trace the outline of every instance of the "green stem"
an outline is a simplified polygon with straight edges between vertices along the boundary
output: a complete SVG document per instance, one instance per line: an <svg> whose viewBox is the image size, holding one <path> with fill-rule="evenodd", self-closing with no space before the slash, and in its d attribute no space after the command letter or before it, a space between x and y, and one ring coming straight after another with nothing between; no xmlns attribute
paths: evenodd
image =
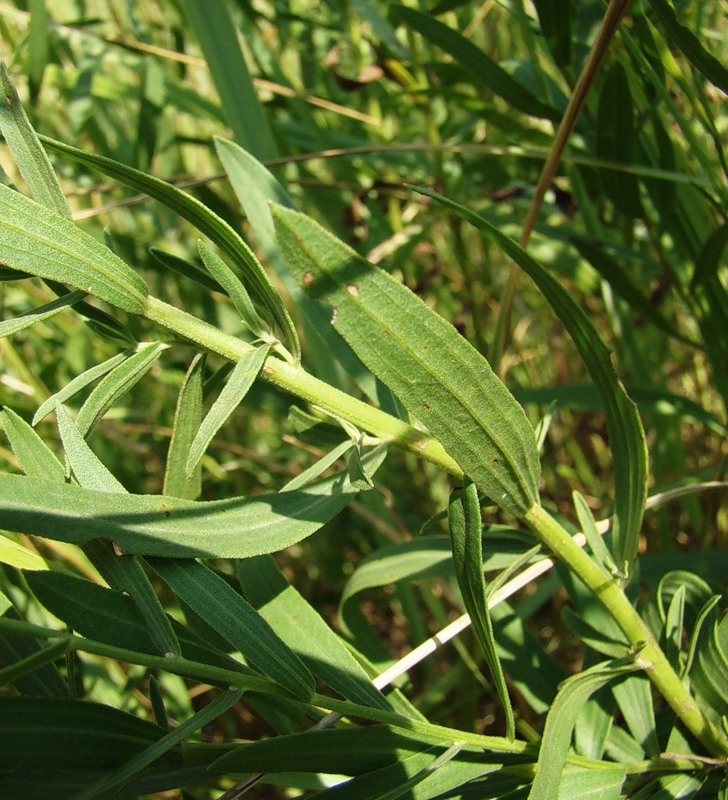
<svg viewBox="0 0 728 800"><path fill-rule="evenodd" d="M262 378L289 393L313 404L336 417L340 417L388 443L412 452L439 466L456 477L462 478L462 470L433 437L372 406L354 398L307 373L302 367L271 356L265 361L261 374ZM187 313L150 296L146 301L144 316L169 330L235 362L252 349L253 345L227 334Z"/></svg>
<svg viewBox="0 0 728 800"><path fill-rule="evenodd" d="M535 505L526 514L524 518L537 534L543 543L576 574L608 611L638 653L637 658L652 682L682 722L714 755L725 757L728 753L728 741L704 715L693 697L675 671L648 628L614 578L606 574L572 538L541 506Z"/></svg>

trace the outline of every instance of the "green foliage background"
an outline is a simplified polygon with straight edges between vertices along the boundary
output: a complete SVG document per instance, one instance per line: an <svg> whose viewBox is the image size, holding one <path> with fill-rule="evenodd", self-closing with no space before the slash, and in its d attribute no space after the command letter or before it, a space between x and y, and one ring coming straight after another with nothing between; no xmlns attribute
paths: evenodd
<svg viewBox="0 0 728 800"><path fill-rule="evenodd" d="M541 502L562 526L585 531L593 562L638 609L645 628L717 731L728 710L725 604L728 306L724 246L727 243L725 18L718 3L631 2L596 70L556 172L541 174L604 17L621 5L592 0L411 3L29 1L0 6L0 50L32 128L2 112L4 182L52 211L0 194L0 403L7 440L0 441L0 797L230 797L243 775L264 775L250 795L260 797L726 797L724 731L722 751L676 720L664 687L654 694L640 667L637 643L645 639L593 598L594 589L571 557L543 577L524 580L515 595L485 611L489 596L554 547L548 521L531 512ZM466 610L477 623L435 653L424 657L389 689L372 679ZM140 508L152 518L160 501L135 495L169 495L162 548L126 550L125 539ZM58 241L87 249L91 270L103 263L114 279L106 293L69 278ZM198 524L183 525L196 499L214 544L206 548ZM539 209L526 253L503 235L519 239L531 210ZM232 520L262 526L260 538L243 545ZM44 232L55 231L48 274L38 266ZM306 733L328 710L345 718L321 733ZM643 520L642 422L648 454L647 510ZM125 550L146 558L114 555L110 508ZM383 270L352 281L362 257ZM61 185L35 150L40 133ZM614 513L613 536L600 545L604 521ZM193 201L146 176L154 176L188 192Z"/></svg>

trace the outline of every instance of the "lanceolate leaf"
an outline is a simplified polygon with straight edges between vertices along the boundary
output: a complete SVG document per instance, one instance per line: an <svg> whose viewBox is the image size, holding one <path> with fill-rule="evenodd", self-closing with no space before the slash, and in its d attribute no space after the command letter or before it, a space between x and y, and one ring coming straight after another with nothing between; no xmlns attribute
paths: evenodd
<svg viewBox="0 0 728 800"><path fill-rule="evenodd" d="M0 338L3 338L31 326L37 322L42 321L51 317L66 308L70 307L79 302L87 295L83 290L75 290L58 299L12 319L4 321L0 323Z"/></svg>
<svg viewBox="0 0 728 800"><path fill-rule="evenodd" d="M547 716L536 769L536 773L529 796L529 800L557 800L562 776L576 719L583 704L592 694L612 680L639 669L633 661L627 659L602 664L567 679L561 686Z"/></svg>
<svg viewBox="0 0 728 800"><path fill-rule="evenodd" d="M6 434L15 455L21 468L28 476L64 482L65 478L65 470L63 465L32 427L19 416L9 408L1 408L0 417Z"/></svg>
<svg viewBox="0 0 728 800"><path fill-rule="evenodd" d="M630 574L637 552L641 524L647 490L647 451L643 427L636 407L626 393L616 374L607 347L582 309L551 274L511 239L486 220L462 206L440 195L425 189L416 188L422 193L434 198L479 229L531 277L547 299L575 342L602 400L607 423L615 475L615 503L612 534L613 554L616 565L621 571L626 566Z"/></svg>
<svg viewBox="0 0 728 800"><path fill-rule="evenodd" d="M2 93L0 100L0 128L14 160L36 202L63 217L70 219L71 213L57 176L21 104L15 87L11 80L4 63L0 63L0 86Z"/></svg>
<svg viewBox="0 0 728 800"><path fill-rule="evenodd" d="M276 633L260 614L223 579L201 563L192 560L150 558L149 563L181 600L185 603L209 625L242 653L247 661L301 699L307 700L314 691L313 677L302 661Z"/></svg>
<svg viewBox="0 0 728 800"><path fill-rule="evenodd" d="M466 609L472 621L473 628L488 666L500 701L506 715L506 736L510 739L515 739L515 725L513 712L501 664L497 654L493 628L489 612L483 569L481 512L475 485L467 481L463 489L452 493L448 509L448 518L456 576Z"/></svg>
<svg viewBox="0 0 728 800"><path fill-rule="evenodd" d="M278 551L308 537L341 511L355 495L344 474L338 474L303 490L206 502L199 502L152 495L133 495L94 491L40 479L14 475L0 475L0 517L5 530L29 533L60 541L83 544L96 538L109 538L117 543L122 552L187 558L201 556L228 558L241 558Z"/></svg>
<svg viewBox="0 0 728 800"><path fill-rule="evenodd" d="M201 424L190 446L185 469L186 476L191 476L210 443L219 429L242 401L254 382L270 350L270 345L263 345L244 354L235 366L225 386Z"/></svg>
<svg viewBox="0 0 728 800"><path fill-rule="evenodd" d="M152 342L139 345L137 352L130 356L121 364L108 373L94 389L84 403L79 412L76 422L77 427L83 436L87 436L101 417L105 414L107 410L130 390L146 373L156 361L168 345L158 342Z"/></svg>
<svg viewBox="0 0 728 800"><path fill-rule="evenodd" d="M300 357L300 346L294 325L282 301L275 291L261 264L241 237L223 220L192 196L172 185L111 159L89 153L45 137L40 137L43 145L64 154L157 200L189 221L201 232L209 237L230 259L246 278L246 283L254 299L260 303L267 319L277 326L282 335L284 344L296 357Z"/></svg>
<svg viewBox="0 0 728 800"><path fill-rule="evenodd" d="M395 393L412 414L421 420L483 492L509 512L521 517L537 502L540 468L534 433L524 413L484 359L453 327L393 277L364 261L356 253L308 217L274 205L274 218L283 251L292 270L310 297L333 305L332 325L342 334L365 365Z"/></svg>
<svg viewBox="0 0 728 800"><path fill-rule="evenodd" d="M130 313L141 314L149 290L143 280L125 263L101 243L69 221L0 183L0 264L24 272L70 285Z"/></svg>
<svg viewBox="0 0 728 800"><path fill-rule="evenodd" d="M368 675L339 637L313 607L286 579L271 556L265 555L252 559L238 560L236 570L244 595L306 664L312 672L345 698L360 704L391 709L391 705L372 684Z"/></svg>

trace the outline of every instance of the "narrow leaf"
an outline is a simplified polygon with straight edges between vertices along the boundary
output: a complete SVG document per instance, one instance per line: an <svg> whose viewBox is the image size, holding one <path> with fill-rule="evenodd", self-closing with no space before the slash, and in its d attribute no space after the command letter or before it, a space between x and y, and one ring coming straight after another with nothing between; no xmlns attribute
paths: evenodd
<svg viewBox="0 0 728 800"><path fill-rule="evenodd" d="M238 702L243 693L239 690L230 690L222 693L208 703L198 712L167 734L130 759L115 771L105 775L86 789L74 795L73 800L93 800L112 797L144 769L192 734L216 719Z"/></svg>
<svg viewBox="0 0 728 800"><path fill-rule="evenodd" d="M144 376L168 345L158 342L152 342L139 345L137 352L130 356L121 364L113 368L93 390L81 408L76 420L76 424L79 430L84 437L90 433L100 418Z"/></svg>
<svg viewBox="0 0 728 800"><path fill-rule="evenodd" d="M202 410L202 386L206 360L204 354L199 353L193 359L181 385L177 401L172 432L166 462L163 494L180 498L195 499L200 495L200 471L199 467L188 474L186 470L187 456L194 438L200 426Z"/></svg>
<svg viewBox="0 0 728 800"><path fill-rule="evenodd" d="M273 287L263 267L242 238L233 230L231 226L192 196L170 184L108 158L89 153L45 137L40 138L44 145L121 182L126 185L157 200L193 224L199 231L208 236L243 274L254 300L260 304L267 320L276 325L281 334L283 343L296 358L300 358L300 347L296 330L285 306Z"/></svg>
<svg viewBox="0 0 728 800"><path fill-rule="evenodd" d="M0 66L0 86L2 90L2 97L0 101L0 128L13 158L35 201L49 210L62 217L70 219L71 213L57 176L22 106L15 87L10 78L4 62ZM32 19L35 15L31 14L31 28L34 28Z"/></svg>
<svg viewBox="0 0 728 800"><path fill-rule="evenodd" d="M198 264L162 250L156 247L149 247L149 253L159 264L175 273L200 285L209 290L224 293L226 292L221 285L215 280L201 267Z"/></svg>
<svg viewBox="0 0 728 800"><path fill-rule="evenodd" d="M43 647L22 659L0 669L0 688L15 683L25 675L54 662L63 657L69 649L70 641L61 641L56 643Z"/></svg>
<svg viewBox="0 0 728 800"><path fill-rule="evenodd" d="M199 502L152 495L126 495L93 491L36 478L0 474L0 512L5 530L30 533L60 541L83 544L96 538L111 538L123 552L172 557L199 557L241 558L278 551L298 542L315 532L346 506L356 493L347 482L345 475L339 473L303 490L205 502Z"/></svg>
<svg viewBox="0 0 728 800"><path fill-rule="evenodd" d="M449 199L425 189L416 190L438 201L472 224L491 240L534 280L570 334L582 357L602 400L606 418L615 475L615 508L612 531L613 555L616 564L622 571L625 566L629 574L637 554L641 524L647 490L647 450L644 432L638 412L617 376L607 347L582 309L554 277L515 242L486 220Z"/></svg>
<svg viewBox="0 0 728 800"><path fill-rule="evenodd" d="M93 489L105 492L126 492L125 488L113 475L99 459L86 442L74 422L62 406L58 406L56 410L59 431L68 460L72 471L81 486L87 489Z"/></svg>
<svg viewBox="0 0 728 800"><path fill-rule="evenodd" d="M537 502L540 467L533 429L521 408L484 359L454 328L409 290L384 271L365 262L357 254L308 217L274 205L274 218L281 246L293 272L310 297L330 303L334 308L332 323L364 363L432 433L477 485L503 508L520 517Z"/></svg>
<svg viewBox="0 0 728 800"><path fill-rule="evenodd" d="M42 557L32 550L16 542L4 534L0 533L0 562L19 569L47 570L49 566ZM2 606L2 600L0 597L0 617L5 610Z"/></svg>
<svg viewBox="0 0 728 800"><path fill-rule="evenodd" d="M225 292L231 299L247 328L258 337L265 335L265 327L256 311L248 293L241 281L218 255L201 240L198 243L198 250L206 267L217 283L221 285Z"/></svg>
<svg viewBox="0 0 728 800"><path fill-rule="evenodd" d="M402 5L392 5L389 11L432 43L444 50L464 68L475 82L491 91L516 109L526 114L558 122L562 116L559 111L541 101L479 48L461 34L435 19L430 15Z"/></svg>
<svg viewBox="0 0 728 800"><path fill-rule="evenodd" d="M64 309L70 307L79 302L87 295L83 290L75 290L51 302L12 319L0 322L0 339L12 335L41 321L48 319Z"/></svg>
<svg viewBox="0 0 728 800"><path fill-rule="evenodd" d="M304 700L309 699L314 690L313 677L302 661L275 632L260 614L220 577L201 563L189 560L151 558L148 562L180 599L237 649L252 665L287 689L295 696Z"/></svg>
<svg viewBox="0 0 728 800"><path fill-rule="evenodd" d="M452 493L448 508L448 519L456 576L466 609L471 619L474 631L491 674L496 691L506 717L506 737L513 740L515 736L515 724L512 707L502 667L497 653L493 628L488 608L488 601L483 571L481 510L475 485L467 481L462 489Z"/></svg>
<svg viewBox="0 0 728 800"><path fill-rule="evenodd" d="M559 790L576 719L583 703L595 692L614 679L640 668L631 660L622 659L604 663L571 677L563 682L547 716L536 769L536 773L529 795L529 800L558 800L560 795Z"/></svg>
<svg viewBox="0 0 728 800"><path fill-rule="evenodd" d="M95 366L88 369L75 377L64 387L45 400L39 407L33 416L32 425L34 426L48 414L54 410L56 406L64 403L99 378L126 360L128 354L120 353Z"/></svg>
<svg viewBox="0 0 728 800"><path fill-rule="evenodd" d="M728 70L717 58L707 51L698 38L690 29L681 24L673 8L664 0L648 0L661 26L667 34L669 41L678 46L695 68L699 71L712 83L724 92L728 94Z"/></svg>
<svg viewBox="0 0 728 800"><path fill-rule="evenodd" d="M235 366L224 388L203 420L190 446L185 469L186 477L191 476L207 448L217 432L240 404L258 375L272 345L266 344L245 353Z"/></svg>
<svg viewBox="0 0 728 800"><path fill-rule="evenodd" d="M597 525L592 513L584 497L578 491L574 490L572 496L574 506L581 529L585 536L594 558L608 573L615 574L616 568L604 540L597 530Z"/></svg>
<svg viewBox="0 0 728 800"><path fill-rule="evenodd" d="M11 409L5 407L0 409L0 418L12 449L22 469L28 476L63 482L65 478L65 469L63 465L32 427Z"/></svg>
<svg viewBox="0 0 728 800"><path fill-rule="evenodd" d="M249 601L316 676L328 684L332 689L353 702L391 710L390 705L381 693L373 686L367 674L342 641L315 609L286 579L270 555L236 561L236 573L244 594Z"/></svg>
<svg viewBox="0 0 728 800"><path fill-rule="evenodd" d="M148 290L143 280L126 264L102 244L67 220L0 183L0 264L40 277L58 281L72 286L133 314L142 314Z"/></svg>

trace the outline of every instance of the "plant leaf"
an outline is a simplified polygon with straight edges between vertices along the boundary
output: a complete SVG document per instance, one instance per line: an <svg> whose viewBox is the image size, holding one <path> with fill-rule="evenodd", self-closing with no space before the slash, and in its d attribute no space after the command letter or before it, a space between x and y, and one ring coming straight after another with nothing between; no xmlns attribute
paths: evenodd
<svg viewBox="0 0 728 800"><path fill-rule="evenodd" d="M113 796L145 768L193 733L214 720L237 703L242 695L241 690L229 690L220 694L187 720L131 758L115 771L105 775L86 789L74 795L74 800L94 800L98 798L108 798Z"/></svg>
<svg viewBox="0 0 728 800"><path fill-rule="evenodd" d="M59 541L83 544L97 538L111 538L123 552L172 557L197 557L242 558L280 550L302 540L316 531L343 509L357 493L348 485L345 474L339 473L303 490L205 502L199 502L152 495L126 495L94 491L35 478L0 474L0 512L5 530L35 534Z"/></svg>
<svg viewBox="0 0 728 800"><path fill-rule="evenodd" d="M562 113L541 101L479 48L461 34L435 19L430 15L402 5L391 5L389 11L429 41L444 50L462 66L476 83L486 88L523 113L536 117L541 117L556 122L560 120Z"/></svg>
<svg viewBox="0 0 728 800"><path fill-rule="evenodd" d="M61 482L65 481L65 467L31 426L11 409L4 407L0 409L0 418L12 449L22 469L28 476L53 480Z"/></svg>
<svg viewBox="0 0 728 800"><path fill-rule="evenodd" d="M171 559L149 558L148 563L170 587L180 599L237 649L252 665L287 689L295 696L305 701L314 693L314 680L307 667L252 606L225 581L211 570L198 562L186 559Z"/></svg>
<svg viewBox="0 0 728 800"><path fill-rule="evenodd" d="M133 314L142 314L148 289L142 278L109 249L69 221L0 183L0 264L44 278L58 281L72 286Z"/></svg>
<svg viewBox="0 0 728 800"><path fill-rule="evenodd" d="M342 641L321 616L286 579L270 555L236 561L236 574L244 595L316 676L328 684L332 689L353 702L391 710L391 705L372 684L367 674Z"/></svg>
<svg viewBox="0 0 728 800"><path fill-rule="evenodd" d="M187 457L193 440L200 426L202 409L202 389L206 356L199 352L193 359L181 385L177 401L172 432L166 462L163 495L195 500L201 492L199 466L188 474L186 469Z"/></svg>
<svg viewBox="0 0 728 800"><path fill-rule="evenodd" d="M2 91L0 102L0 128L13 158L35 201L59 216L70 220L71 213L57 176L24 110L4 62L0 62L0 87Z"/></svg>
<svg viewBox="0 0 728 800"><path fill-rule="evenodd" d="M728 94L728 71L720 61L705 49L700 41L690 29L680 23L674 9L664 0L648 0L662 28L667 34L669 40L678 46L694 67L700 72L712 83L724 92Z"/></svg>
<svg viewBox="0 0 728 800"><path fill-rule="evenodd" d="M536 772L529 795L529 800L557 800L560 795L559 789L576 719L583 703L595 692L611 681L640 668L631 658L605 662L569 678L563 682L547 715L536 768Z"/></svg>
<svg viewBox="0 0 728 800"><path fill-rule="evenodd" d="M73 378L67 385L49 397L39 406L32 419L33 427L48 414L54 410L56 406L64 403L98 378L104 375L126 360L128 355L124 353L120 353L101 363L92 367Z"/></svg>
<svg viewBox="0 0 728 800"><path fill-rule="evenodd" d="M512 707L502 667L497 654L493 628L488 608L488 600L483 572L481 512L475 485L467 480L463 489L452 493L448 508L448 520L456 575L466 610L471 618L473 628L491 674L498 697L505 713L506 737L512 740L515 736L515 725Z"/></svg>
<svg viewBox="0 0 728 800"><path fill-rule="evenodd" d="M647 450L644 432L638 412L617 376L611 360L609 351L589 319L580 307L552 275L515 242L486 220L462 206L443 196L425 189L412 187L417 191L435 199L472 224L491 240L533 279L569 332L582 357L602 400L606 417L615 475L615 506L612 529L613 556L617 567L631 575L639 543L639 537L647 490Z"/></svg>
<svg viewBox="0 0 728 800"><path fill-rule="evenodd" d="M90 433L100 418L144 376L168 345L158 342L139 344L136 352L110 371L105 376L90 394L79 411L76 421L76 426L84 437Z"/></svg>
<svg viewBox="0 0 728 800"><path fill-rule="evenodd" d="M262 321L256 311L248 293L243 284L235 274L219 256L201 240L198 240L198 251L206 267L214 279L231 299L243 322L252 333L259 337L264 336L266 332Z"/></svg>
<svg viewBox="0 0 728 800"><path fill-rule="evenodd" d="M242 238L235 232L231 226L192 196L172 185L111 159L85 152L66 144L44 137L40 137L44 146L59 152L157 200L190 222L217 245L246 278L246 283L255 301L261 304L267 320L275 325L281 333L283 343L296 358L300 359L300 345L295 327L282 301L275 291L263 267Z"/></svg>
<svg viewBox="0 0 728 800"><path fill-rule="evenodd" d="M207 448L217 432L240 404L252 385L261 369L270 349L271 344L265 344L245 353L236 364L224 388L203 420L190 446L185 467L185 475L190 478Z"/></svg>
<svg viewBox="0 0 728 800"><path fill-rule="evenodd" d="M310 218L276 205L272 208L281 247L292 270L311 298L323 300L334 306L333 326L343 335L364 364L394 392L413 415L422 421L475 483L501 507L520 517L537 502L540 468L534 433L523 411L480 354L459 335L453 327L393 277L368 263Z"/></svg>
<svg viewBox="0 0 728 800"><path fill-rule="evenodd" d="M53 301L12 319L0 322L0 339L14 334L39 322L47 319L66 308L70 307L79 302L87 295L83 290L75 290Z"/></svg>

